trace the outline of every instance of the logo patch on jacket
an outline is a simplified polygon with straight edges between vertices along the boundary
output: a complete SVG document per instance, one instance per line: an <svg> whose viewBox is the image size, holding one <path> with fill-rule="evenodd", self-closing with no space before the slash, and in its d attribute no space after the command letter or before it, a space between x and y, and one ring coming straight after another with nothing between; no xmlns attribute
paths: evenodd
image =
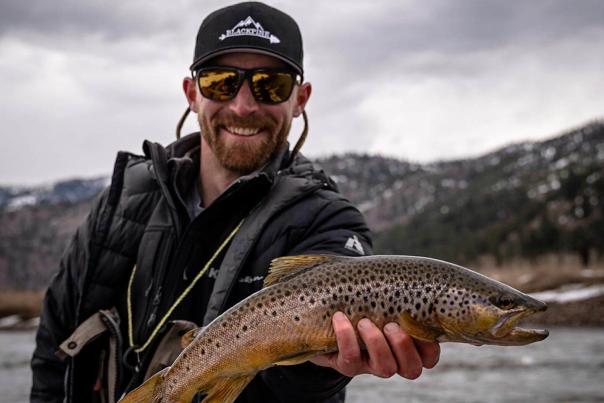
<svg viewBox="0 0 604 403"><path fill-rule="evenodd" d="M344 247L361 255L365 255L364 249L357 236L353 235L354 236L349 237L346 242Z"/></svg>

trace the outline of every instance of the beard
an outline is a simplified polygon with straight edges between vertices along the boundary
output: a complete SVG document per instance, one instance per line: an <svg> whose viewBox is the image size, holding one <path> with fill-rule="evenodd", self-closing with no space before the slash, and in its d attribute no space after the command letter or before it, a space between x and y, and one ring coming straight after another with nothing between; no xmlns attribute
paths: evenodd
<svg viewBox="0 0 604 403"><path fill-rule="evenodd" d="M219 162L224 168L241 175L246 175L263 167L286 141L291 125L291 120L278 129L278 123L270 117L252 115L247 117L240 117L224 114L224 116L218 115L211 119L205 117L199 112L198 119L202 135ZM259 128L269 133L253 141L238 141L230 142L220 136L220 129L230 126L252 128Z"/></svg>

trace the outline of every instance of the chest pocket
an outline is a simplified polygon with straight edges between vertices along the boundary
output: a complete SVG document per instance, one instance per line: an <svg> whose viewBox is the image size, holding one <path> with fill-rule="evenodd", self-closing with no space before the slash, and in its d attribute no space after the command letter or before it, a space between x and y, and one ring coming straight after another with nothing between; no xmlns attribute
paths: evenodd
<svg viewBox="0 0 604 403"><path fill-rule="evenodd" d="M133 316L135 321L134 328L135 337L140 340L156 322L157 308L161 300L161 285L170 261L174 240L172 230L167 228L165 229L149 229L144 233L139 247L137 259L137 268L132 288Z"/></svg>

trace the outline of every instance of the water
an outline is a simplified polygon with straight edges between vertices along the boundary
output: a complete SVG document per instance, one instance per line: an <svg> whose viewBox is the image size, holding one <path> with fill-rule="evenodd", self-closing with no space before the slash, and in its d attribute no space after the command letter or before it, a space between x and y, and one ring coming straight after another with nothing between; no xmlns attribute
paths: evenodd
<svg viewBox="0 0 604 403"><path fill-rule="evenodd" d="M551 330L551 337L542 342L522 347L473 346L449 343L443 344L440 363L432 370L426 370L418 380L410 381L395 377L387 380L365 375L355 378L348 389L348 403L381 402L561 402L604 402L604 329L575 329L557 328ZM27 403L31 379L29 361L34 343L34 332L0 332L0 401L4 403Z"/></svg>

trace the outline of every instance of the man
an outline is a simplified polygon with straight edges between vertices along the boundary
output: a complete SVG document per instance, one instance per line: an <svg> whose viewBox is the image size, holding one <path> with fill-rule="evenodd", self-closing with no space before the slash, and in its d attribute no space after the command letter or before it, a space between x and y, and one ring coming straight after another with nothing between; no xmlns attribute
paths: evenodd
<svg viewBox="0 0 604 403"><path fill-rule="evenodd" d="M319 253L359 256L370 252L369 232L360 213L336 192L334 183L297 152L305 135L290 153L287 141L292 119L302 115L311 94L311 84L303 82L302 39L295 20L278 10L256 2L238 4L215 11L203 21L197 37L192 76L184 79L183 86L190 110L197 114L201 133L191 134L166 147L145 141L143 157L119 152L110 187L99 197L85 223L80 227L62 259L61 266L47 292L32 363L33 374L32 401L113 401L174 359L175 341L193 323L204 326L233 304L260 289L270 261L278 256ZM311 362L289 367L274 367L260 373L244 390L238 401L246 402L343 401L343 389L351 377L365 372L386 378L396 373L411 380L420 375L423 367L432 368L439 358L439 345L414 341L395 324L388 324L382 331L365 318L356 327L367 352L362 352L353 326L344 314L336 313L332 320L340 352L316 357Z"/></svg>

